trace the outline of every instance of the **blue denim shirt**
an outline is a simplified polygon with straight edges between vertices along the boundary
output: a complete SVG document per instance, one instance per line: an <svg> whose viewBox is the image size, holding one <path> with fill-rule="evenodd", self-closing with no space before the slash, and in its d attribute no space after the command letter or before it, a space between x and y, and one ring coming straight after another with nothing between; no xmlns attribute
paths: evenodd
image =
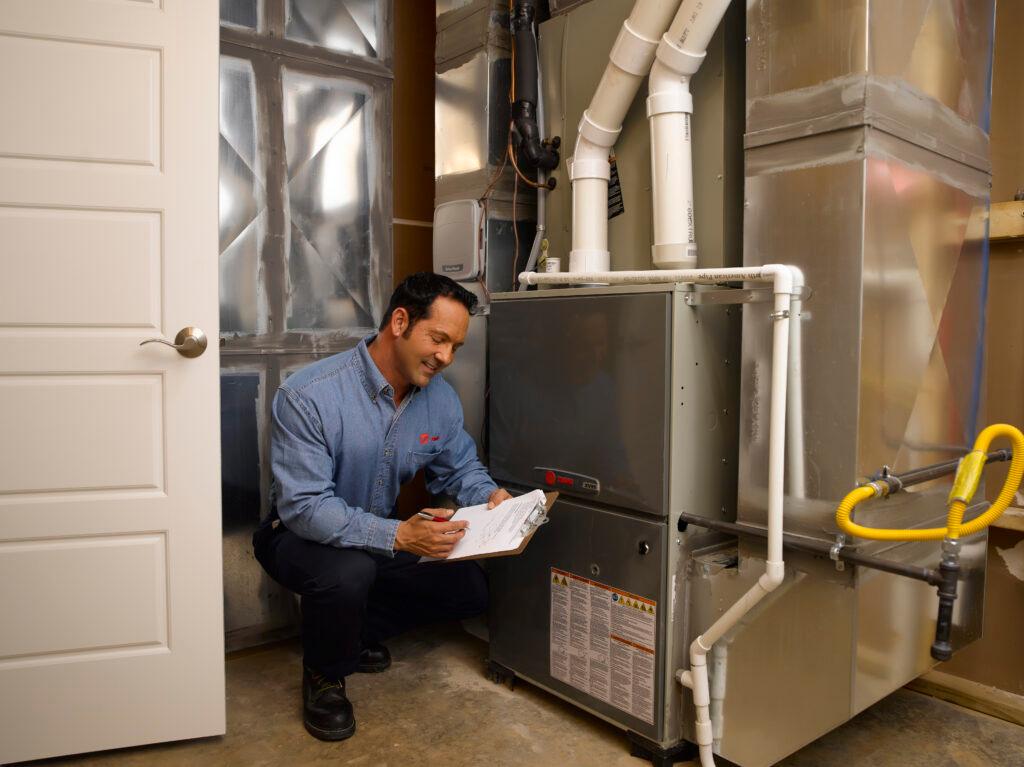
<svg viewBox="0 0 1024 767"><path fill-rule="evenodd" d="M486 502L496 486L477 457L474 441L464 430L461 403L451 386L438 375L424 388L413 387L397 407L393 390L368 353L369 337L353 349L309 365L288 378L274 397L271 454L277 509L281 521L289 530L308 540L344 548L361 548L391 556L399 520L390 517L401 486L424 467L429 491L453 496L463 506Z"/></svg>

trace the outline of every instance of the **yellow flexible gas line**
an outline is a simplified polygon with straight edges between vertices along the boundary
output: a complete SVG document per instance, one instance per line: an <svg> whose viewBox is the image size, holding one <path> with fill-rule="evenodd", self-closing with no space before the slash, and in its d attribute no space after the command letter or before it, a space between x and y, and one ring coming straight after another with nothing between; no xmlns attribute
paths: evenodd
<svg viewBox="0 0 1024 767"><path fill-rule="evenodd" d="M871 540L912 541L954 539L979 532L996 520L1011 503L1024 477L1024 433L1008 424L995 424L986 428L978 435L972 451L961 460L948 501L949 509L946 526L941 528L903 529L872 528L859 525L852 521L852 514L856 506L867 499L888 494L889 486L883 482L873 482L856 488L843 499L836 510L836 522L841 531L849 535ZM964 513L980 482L990 444L996 437L1008 437L1014 446L1008 476L999 495L990 508L967 524L962 523Z"/></svg>

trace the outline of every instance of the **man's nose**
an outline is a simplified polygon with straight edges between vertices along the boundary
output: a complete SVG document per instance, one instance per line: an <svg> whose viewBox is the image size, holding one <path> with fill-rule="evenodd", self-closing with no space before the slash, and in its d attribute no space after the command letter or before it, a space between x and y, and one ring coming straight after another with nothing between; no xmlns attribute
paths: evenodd
<svg viewBox="0 0 1024 767"><path fill-rule="evenodd" d="M454 357L454 349L450 346L445 346L438 350L435 355L440 362L445 366L449 365L452 361Z"/></svg>

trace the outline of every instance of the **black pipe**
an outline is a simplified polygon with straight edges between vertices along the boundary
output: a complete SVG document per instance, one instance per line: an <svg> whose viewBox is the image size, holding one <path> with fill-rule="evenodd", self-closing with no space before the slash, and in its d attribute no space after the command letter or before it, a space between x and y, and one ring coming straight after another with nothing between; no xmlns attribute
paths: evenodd
<svg viewBox="0 0 1024 767"><path fill-rule="evenodd" d="M882 471L875 474L871 479L888 483L890 487L890 492L895 492L902 488L922 483L950 475L955 473L961 460L959 458L907 471L899 475L895 475ZM1012 450L1003 449L988 453L986 457L986 464L995 462L1012 460Z"/></svg>
<svg viewBox="0 0 1024 767"><path fill-rule="evenodd" d="M510 15L510 22L515 50L515 99L512 106L512 117L519 140L518 144L520 164L544 171L550 171L558 166L560 159L557 149L561 141L557 136L550 142L541 141L537 118L538 91L537 44L534 28L537 11L537 0L517 0Z"/></svg>
<svg viewBox="0 0 1024 767"><path fill-rule="evenodd" d="M939 586L945 582L945 576L941 572L928 568L896 562L841 548L836 555L839 560L881 571L925 582L934 586ZM681 513L679 517L679 528L682 532L688 524L692 524L732 535L749 535L763 539L767 538L767 531L762 528L711 519L688 513ZM783 533L783 547L830 558L833 546L826 542L812 540Z"/></svg>
<svg viewBox="0 0 1024 767"><path fill-rule="evenodd" d="M942 582L938 587L939 602L936 621L935 638L931 647L931 655L935 660L946 661L952 657L953 651L951 639L954 605L956 601L960 567L959 560L958 541L945 541L943 545L943 555L940 566Z"/></svg>

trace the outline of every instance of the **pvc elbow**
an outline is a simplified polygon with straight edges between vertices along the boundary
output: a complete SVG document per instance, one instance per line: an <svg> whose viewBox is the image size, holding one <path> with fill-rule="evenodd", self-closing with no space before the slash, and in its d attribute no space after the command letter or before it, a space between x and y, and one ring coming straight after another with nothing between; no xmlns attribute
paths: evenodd
<svg viewBox="0 0 1024 767"><path fill-rule="evenodd" d="M688 89L688 78L670 68L661 59L656 59L650 69L648 87L649 94L653 94L668 90Z"/></svg>
<svg viewBox="0 0 1024 767"><path fill-rule="evenodd" d="M689 81L687 77L683 76L666 66L660 61L655 61L650 73L649 84L649 95L647 101L647 115L649 119L655 119L658 115L676 113L693 114L693 100L689 88ZM658 134L654 133L652 137L652 143Z"/></svg>
<svg viewBox="0 0 1024 767"><path fill-rule="evenodd" d="M575 151L569 169L571 181L589 178L602 180L607 183L610 178L610 165L608 157L608 148L594 143L581 135L577 138Z"/></svg>
<svg viewBox="0 0 1024 767"><path fill-rule="evenodd" d="M773 278L773 292L777 294L792 294L794 281L793 267L787 265L777 264L768 264L761 267L762 273Z"/></svg>
<svg viewBox="0 0 1024 767"><path fill-rule="evenodd" d="M805 285L804 275L801 269L796 266L789 265L789 268L792 274L792 291L794 295L798 294Z"/></svg>

